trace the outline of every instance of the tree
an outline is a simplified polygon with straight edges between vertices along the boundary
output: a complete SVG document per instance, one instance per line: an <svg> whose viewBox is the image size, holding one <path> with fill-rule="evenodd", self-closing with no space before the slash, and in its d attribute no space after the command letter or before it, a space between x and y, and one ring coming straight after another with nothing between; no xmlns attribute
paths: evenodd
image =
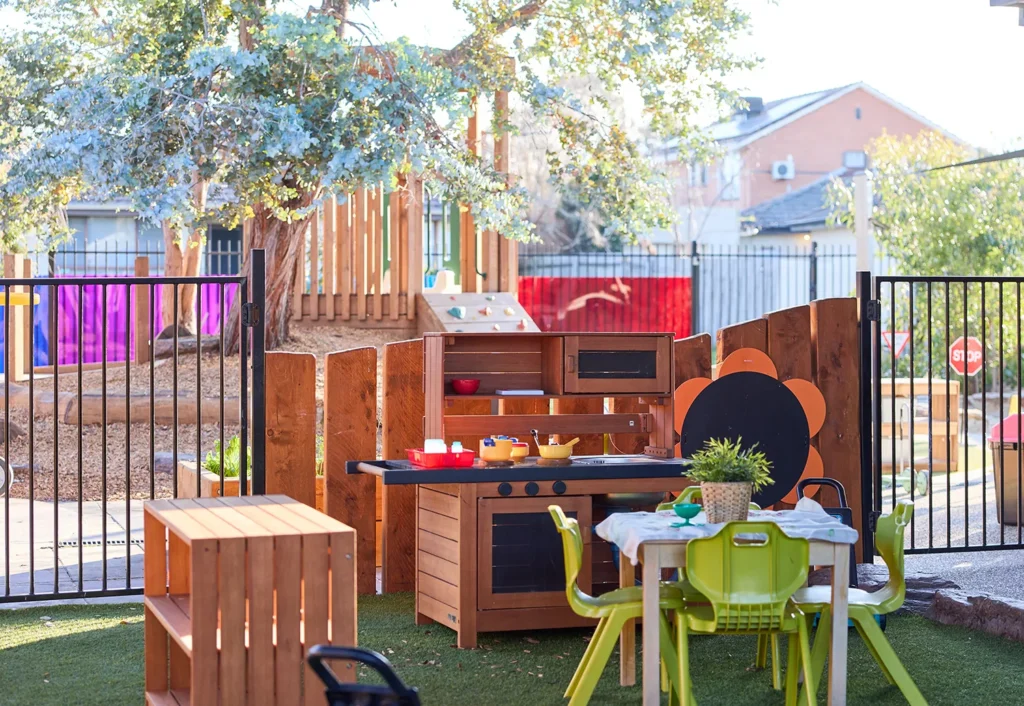
<svg viewBox="0 0 1024 706"><path fill-rule="evenodd" d="M267 249L267 345L272 347L287 335L288 305L304 221L325 197L380 183L397 186L401 173L421 173L433 195L471 205L478 226L521 241L532 238L524 191L463 147L460 137L473 98L506 89L556 135L558 147L547 154L550 177L587 208L600 212L606 234L629 239L668 222L666 186L604 96L635 90L651 132L699 150L705 139L692 125L699 111L708 105L721 110L737 98L723 84L726 74L751 63L733 52L731 42L745 28L747 17L728 0L681 3L646 0L455 0L472 27L469 36L446 51L379 41L366 26L350 20L350 0L326 0L301 16L282 10L286 3L207 0L197 5L200 18L217 29L188 35L192 43L171 36L182 31L185 0L109 0L113 13L102 24L115 37L131 37L128 47L159 45L156 57L180 45L181 63L155 61L138 70L124 61L119 42L66 82L68 87L41 100L60 118L3 149L11 172L0 194L0 203L24 201L28 185L60 202L70 182L130 195L147 216L191 226L215 215L233 222L250 219L250 245ZM223 184L236 200L216 215L195 196L199 182ZM25 10L41 24L53 13L85 12L95 3L51 0L40 10L26 3ZM580 94L562 86L569 77L593 76L602 90ZM175 138L163 153L148 136L151 129ZM85 118L74 106L87 106L106 116L104 126ZM167 168L142 175L133 166L168 161ZM143 36L132 24L140 14L152 20ZM507 133L511 126L495 121L492 132ZM37 35L23 40L31 48L42 42ZM22 202L20 213L39 211ZM19 73L35 81L34 68Z"/></svg>
<svg viewBox="0 0 1024 706"><path fill-rule="evenodd" d="M936 169L971 159L972 150L936 132L923 132L914 137L881 136L868 145L875 201L871 217L880 252L893 260L897 272L906 275L945 276L1024 276L1024 162L1012 160L962 167ZM985 343L989 370L999 359L1000 350L1015 352L1004 356L1002 376L1011 382L1019 377L1020 356L1018 352L1020 301L1015 288L996 283L965 285L956 281L948 286L900 283L883 287L882 294L893 304L882 306L883 330L914 331L907 353L896 363L897 374L934 375L943 373L950 343L960 335L976 336ZM855 216L853 185L836 179L829 189L829 199L835 222L851 227ZM989 382L987 370L981 384Z"/></svg>

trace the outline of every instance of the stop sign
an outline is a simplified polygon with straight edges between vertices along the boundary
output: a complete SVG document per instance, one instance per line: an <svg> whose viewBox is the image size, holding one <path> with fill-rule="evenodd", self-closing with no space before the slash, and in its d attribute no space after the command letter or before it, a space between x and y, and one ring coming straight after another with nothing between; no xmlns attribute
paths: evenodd
<svg viewBox="0 0 1024 706"><path fill-rule="evenodd" d="M983 348L981 342L973 336L965 338L961 336L952 344L949 350L949 363L952 369L960 375L973 376L981 372L983 359Z"/></svg>

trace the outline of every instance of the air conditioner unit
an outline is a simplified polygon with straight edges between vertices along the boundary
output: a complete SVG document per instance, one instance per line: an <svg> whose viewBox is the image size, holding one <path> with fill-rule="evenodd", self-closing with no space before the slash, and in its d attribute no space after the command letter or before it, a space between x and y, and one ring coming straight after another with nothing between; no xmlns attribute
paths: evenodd
<svg viewBox="0 0 1024 706"><path fill-rule="evenodd" d="M795 168L792 156L788 156L786 160L780 161L773 161L772 166L771 173L773 180L777 181L782 180L792 180L795 176Z"/></svg>

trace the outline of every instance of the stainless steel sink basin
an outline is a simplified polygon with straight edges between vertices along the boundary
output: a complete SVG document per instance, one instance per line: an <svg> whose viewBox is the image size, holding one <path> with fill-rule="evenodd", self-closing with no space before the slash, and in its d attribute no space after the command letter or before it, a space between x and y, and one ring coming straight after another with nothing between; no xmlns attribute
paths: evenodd
<svg viewBox="0 0 1024 706"><path fill-rule="evenodd" d="M588 457L576 459L578 463L601 465L618 465L627 464L646 463L658 460L643 456L606 456L602 457Z"/></svg>

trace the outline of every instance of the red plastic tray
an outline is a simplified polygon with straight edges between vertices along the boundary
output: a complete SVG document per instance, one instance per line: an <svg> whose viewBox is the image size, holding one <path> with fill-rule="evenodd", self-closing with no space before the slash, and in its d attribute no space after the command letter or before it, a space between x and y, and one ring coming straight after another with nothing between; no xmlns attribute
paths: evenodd
<svg viewBox="0 0 1024 706"><path fill-rule="evenodd" d="M414 465L425 468L460 467L472 467L476 455L471 451L465 450L460 453L427 453L422 449L406 449L409 460Z"/></svg>

